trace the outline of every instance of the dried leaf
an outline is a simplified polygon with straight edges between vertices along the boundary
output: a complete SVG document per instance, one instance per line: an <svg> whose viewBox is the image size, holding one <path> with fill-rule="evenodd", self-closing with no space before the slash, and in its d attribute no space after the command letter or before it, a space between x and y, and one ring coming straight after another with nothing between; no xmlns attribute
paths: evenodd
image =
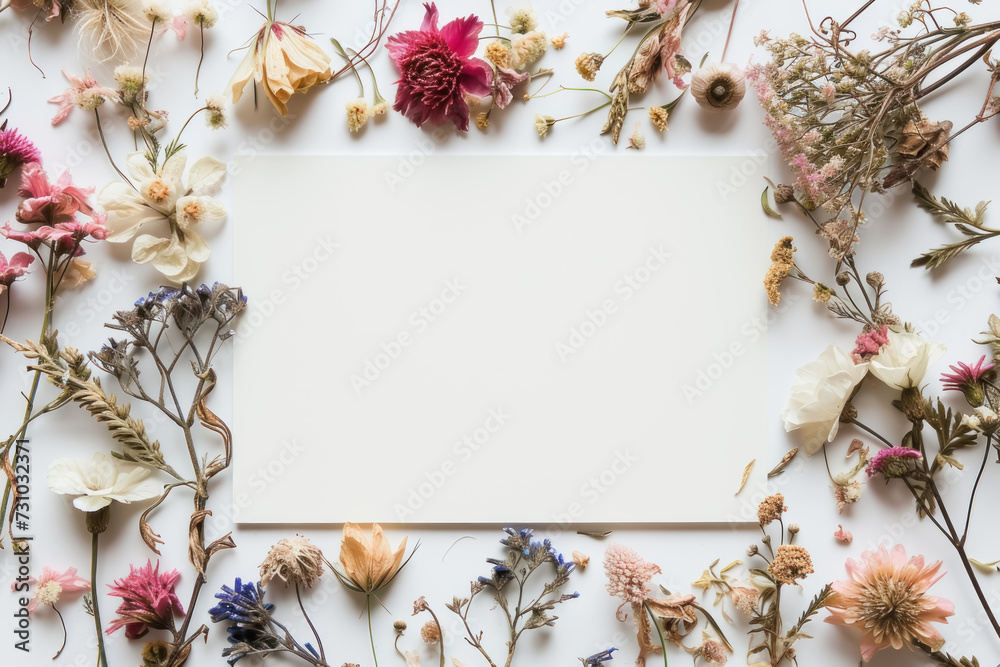
<svg viewBox="0 0 1000 667"><path fill-rule="evenodd" d="M206 517L212 515L211 510L198 510L191 515L189 527L189 545L188 554L189 560L199 574L204 576L205 572L205 565L207 561L207 555L203 544L204 522Z"/></svg>
<svg viewBox="0 0 1000 667"><path fill-rule="evenodd" d="M769 202L768 192L771 187L766 185L761 195L761 205L766 215L779 220L783 219L781 214L772 208Z"/></svg>
<svg viewBox="0 0 1000 667"><path fill-rule="evenodd" d="M742 491L746 484L757 459L753 459L748 463L743 472L741 481L738 489L734 495L738 495Z"/></svg>
<svg viewBox="0 0 1000 667"><path fill-rule="evenodd" d="M698 622L695 613L695 607L696 597L692 594L686 594L674 593L666 598L658 599L648 598L645 603L651 612L657 617L679 619L689 622Z"/></svg>

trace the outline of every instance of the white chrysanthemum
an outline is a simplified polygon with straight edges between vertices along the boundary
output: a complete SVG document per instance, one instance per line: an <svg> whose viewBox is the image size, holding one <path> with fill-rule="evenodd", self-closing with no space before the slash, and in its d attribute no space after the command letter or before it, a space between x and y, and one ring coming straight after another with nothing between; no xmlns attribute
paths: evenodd
<svg viewBox="0 0 1000 667"><path fill-rule="evenodd" d="M514 34L525 34L537 29L539 24L537 14L530 4L524 7L508 7L506 10L509 26Z"/></svg>
<svg viewBox="0 0 1000 667"><path fill-rule="evenodd" d="M190 18L193 23L206 29L210 29L216 25L219 17L218 11L209 0L195 0L189 4L185 13Z"/></svg>
<svg viewBox="0 0 1000 667"><path fill-rule="evenodd" d="M172 20L173 14L168 3L163 0L146 0L143 4L143 13L149 22L157 22L164 23Z"/></svg>
<svg viewBox="0 0 1000 667"><path fill-rule="evenodd" d="M115 501L126 504L155 497L161 494L162 485L148 478L151 470L141 466L119 462L106 454L97 452L91 460L66 458L53 461L50 465L47 479L49 487L54 493L77 496L73 501L74 506L83 511L92 512L103 508Z"/></svg>

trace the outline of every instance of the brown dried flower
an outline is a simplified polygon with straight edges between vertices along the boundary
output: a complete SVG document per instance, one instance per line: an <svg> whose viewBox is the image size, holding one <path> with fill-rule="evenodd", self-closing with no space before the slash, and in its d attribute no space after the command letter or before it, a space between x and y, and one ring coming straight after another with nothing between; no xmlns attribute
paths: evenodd
<svg viewBox="0 0 1000 667"><path fill-rule="evenodd" d="M801 579L814 572L812 560L807 550L801 546L785 544L778 547L773 560L768 567L768 571L776 582L783 584L794 584L797 580Z"/></svg>
<svg viewBox="0 0 1000 667"><path fill-rule="evenodd" d="M439 625L434 620L429 620L421 627L421 638L425 643L432 644L441 641L443 633Z"/></svg>
<svg viewBox="0 0 1000 667"><path fill-rule="evenodd" d="M775 244L770 257L772 263L765 276L764 283L769 302L773 305L779 305L781 296L780 291L781 283L791 272L794 267L793 254L795 250L792 236L784 236Z"/></svg>
<svg viewBox="0 0 1000 667"><path fill-rule="evenodd" d="M726 664L729 656L729 652L721 642L713 639L706 639L699 648L701 657L707 664L722 665Z"/></svg>
<svg viewBox="0 0 1000 667"><path fill-rule="evenodd" d="M746 90L745 78L741 69L734 65L727 63L713 63L702 68L692 76L690 87L693 96L700 106L711 111L726 111L735 108L744 97Z"/></svg>
<svg viewBox="0 0 1000 667"><path fill-rule="evenodd" d="M668 124L669 112L661 106L654 106L649 108L648 112L653 125L660 132L665 132L668 128Z"/></svg>
<svg viewBox="0 0 1000 667"><path fill-rule="evenodd" d="M761 527L767 526L772 522L781 518L782 513L788 509L784 504L784 499L782 493L778 493L767 497L760 503L758 510L758 520Z"/></svg>
<svg viewBox="0 0 1000 667"><path fill-rule="evenodd" d="M260 568L260 579L262 586L266 587L273 577L277 577L285 583L302 584L309 587L322 575L324 568L324 558L321 550L304 537L297 537L282 539L272 547Z"/></svg>

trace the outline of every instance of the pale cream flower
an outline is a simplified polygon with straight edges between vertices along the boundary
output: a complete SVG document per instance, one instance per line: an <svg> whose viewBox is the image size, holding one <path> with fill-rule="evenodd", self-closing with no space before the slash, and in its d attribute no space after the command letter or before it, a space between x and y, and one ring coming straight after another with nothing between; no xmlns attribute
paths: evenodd
<svg viewBox="0 0 1000 667"><path fill-rule="evenodd" d="M373 114L369 108L366 98L357 98L348 101L346 104L348 128L351 133L357 133L367 122L367 121Z"/></svg>
<svg viewBox="0 0 1000 667"><path fill-rule="evenodd" d="M201 223L211 220L222 220L226 215L226 208L212 196L219 190L226 174L225 164L211 157L202 158L191 166L188 175L188 185L184 185L184 171L187 160L186 152L181 149L154 171L142 152L129 155L127 166L138 191L124 182L113 182L104 187L98 195L98 203L107 212L108 242L125 243L134 239L131 258L138 263L150 263L167 278L178 283L188 281L196 275L200 267L210 256L210 248L197 230ZM159 237L138 232L147 224L166 222L170 237Z"/></svg>
<svg viewBox="0 0 1000 667"><path fill-rule="evenodd" d="M533 30L525 34L514 35L511 39L511 47L509 51L509 62L512 69L520 70L539 59L546 51L548 47L548 42L545 32L540 30Z"/></svg>
<svg viewBox="0 0 1000 667"><path fill-rule="evenodd" d="M868 363L855 364L852 358L836 346L830 346L816 359L796 371L796 378L781 415L787 432L798 431L806 452L810 456L815 453L827 442L832 442L838 433L841 415L854 389L868 372Z"/></svg>
<svg viewBox="0 0 1000 667"><path fill-rule="evenodd" d="M273 545L260 568L260 584L266 587L274 577L281 579L287 587L289 582L296 585L301 584L310 587L323 574L325 561L321 550L307 539L301 536L283 539Z"/></svg>
<svg viewBox="0 0 1000 667"><path fill-rule="evenodd" d="M872 374L890 387L900 390L918 386L923 380L930 366L940 359L946 351L946 346L926 339L914 333L899 333L889 330L887 336L889 342L882 346L878 354L870 358L870 369Z"/></svg>
<svg viewBox="0 0 1000 667"><path fill-rule="evenodd" d="M508 7L505 12L508 17L508 23L513 34L525 34L537 29L539 24L537 14L529 2L526 7Z"/></svg>
<svg viewBox="0 0 1000 667"><path fill-rule="evenodd" d="M74 258L67 267L65 272L59 284L59 290L72 289L92 280L96 277L96 272L91 262L78 258Z"/></svg>
<svg viewBox="0 0 1000 667"><path fill-rule="evenodd" d="M227 87L231 92L233 104L241 98L244 88L252 79L261 84L267 97L282 116L287 115L287 103L293 94L307 92L312 86L330 81L332 74L330 66L331 59L302 28L279 22L267 22L255 36L248 52L232 77Z"/></svg>
<svg viewBox="0 0 1000 667"><path fill-rule="evenodd" d="M540 137L545 137L549 130L555 123L555 119L551 116L536 114L534 121L534 126Z"/></svg>
<svg viewBox="0 0 1000 667"><path fill-rule="evenodd" d="M206 109L206 125L213 130L225 128L228 124L225 112L225 97L220 93L215 93L208 97L205 103Z"/></svg>
<svg viewBox="0 0 1000 667"><path fill-rule="evenodd" d="M218 11L209 0L194 0L187 5L185 13L191 20L196 25L206 29L211 29L217 23L219 16Z"/></svg>
<svg viewBox="0 0 1000 667"><path fill-rule="evenodd" d="M725 111L735 108L745 96L746 86L744 74L740 68L730 63L713 63L702 68L692 76L690 87L692 95L701 107L714 111Z"/></svg>
<svg viewBox="0 0 1000 667"><path fill-rule="evenodd" d="M565 43L569 36L569 32L565 32L561 34L551 37L550 41L552 45L556 50L560 50L565 47Z"/></svg>
<svg viewBox="0 0 1000 667"><path fill-rule="evenodd" d="M161 494L162 485L153 480L148 479L150 472L148 468L118 461L104 453L94 453L92 460L65 458L56 460L50 463L47 481L50 489L55 493L74 496L73 505L82 511L93 512L108 506L115 501L126 504L155 497Z"/></svg>
<svg viewBox="0 0 1000 667"><path fill-rule="evenodd" d="M166 23L172 19L173 14L168 3L163 0L146 0L143 4L143 12L146 18L151 22Z"/></svg>

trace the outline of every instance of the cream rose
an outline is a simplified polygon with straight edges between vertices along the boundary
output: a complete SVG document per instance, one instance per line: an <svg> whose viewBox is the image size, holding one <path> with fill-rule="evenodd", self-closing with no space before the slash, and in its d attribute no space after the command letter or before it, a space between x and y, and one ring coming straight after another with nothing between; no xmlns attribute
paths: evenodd
<svg viewBox="0 0 1000 667"><path fill-rule="evenodd" d="M870 359L870 372L887 385L899 390L918 386L923 380L930 366L939 360L944 354L946 350L945 346L912 333L897 333L889 330L887 343L881 347L879 353Z"/></svg>

